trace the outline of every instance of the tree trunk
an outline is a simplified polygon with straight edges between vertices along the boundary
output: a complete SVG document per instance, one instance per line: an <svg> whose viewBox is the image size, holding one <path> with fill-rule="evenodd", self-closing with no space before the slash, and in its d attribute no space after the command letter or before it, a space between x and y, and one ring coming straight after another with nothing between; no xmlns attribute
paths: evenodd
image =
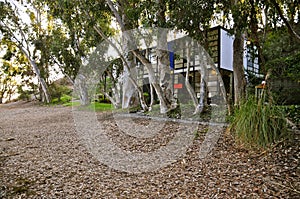
<svg viewBox="0 0 300 199"><path fill-rule="evenodd" d="M152 108L152 107L154 103L154 90L152 85L150 82L150 102L149 109L151 112Z"/></svg>
<svg viewBox="0 0 300 199"><path fill-rule="evenodd" d="M263 100L265 101L266 95L268 98L268 102L269 104L273 104L274 102L274 101L270 88L271 84L270 86L270 78L272 74L272 69L269 69L267 72L266 76L265 77L265 85L263 90L261 91L263 92L262 95L264 98Z"/></svg>
<svg viewBox="0 0 300 199"><path fill-rule="evenodd" d="M46 102L46 103L50 103L51 101L51 95L49 94L49 90L47 85L44 79L44 78L41 77L40 71L36 64L34 60L32 59L31 58L26 50L20 45L18 45L19 49L23 52L28 60L29 60L30 64L31 65L34 72L38 78L40 85L42 89L43 93L41 93L41 96L44 95Z"/></svg>
<svg viewBox="0 0 300 199"><path fill-rule="evenodd" d="M139 59L146 68L148 70L149 76L149 81L152 85L155 90L157 95L160 102L161 107L160 112L163 113L163 114L168 112L169 111L167 103L166 104L167 100L166 101L165 96L162 89L159 84L155 75L152 65L148 59L147 59L136 50L133 51L133 52L135 56Z"/></svg>
<svg viewBox="0 0 300 199"><path fill-rule="evenodd" d="M229 88L230 90L228 96L226 93L227 102L228 114L230 117L233 113L233 74L231 74L230 77L230 84Z"/></svg>
<svg viewBox="0 0 300 199"><path fill-rule="evenodd" d="M189 81L190 67L191 63L190 62L190 50L191 49L187 48L187 70L185 80L185 85L190 96L192 100L194 107L196 108L198 104L197 99L197 95L196 97L195 92L192 87Z"/></svg>
<svg viewBox="0 0 300 199"><path fill-rule="evenodd" d="M125 53L123 63L125 65L129 67L124 67L123 76L123 87L122 108L124 109L136 107L137 107L139 102L138 97L137 90L133 82L133 81L129 79L132 78L135 82L137 79L136 65L135 63L133 54L129 51L129 47L131 43L130 35L126 33L124 33L124 35L122 43L122 49ZM121 17L122 22L126 28L126 29L130 28L130 22L128 18L126 17L124 13L122 13L122 19Z"/></svg>
<svg viewBox="0 0 300 199"><path fill-rule="evenodd" d="M1 85L3 86L0 91L0 104L4 103L3 102L3 100L5 96L4 97L6 90L6 85L4 84L5 85Z"/></svg>
<svg viewBox="0 0 300 199"><path fill-rule="evenodd" d="M45 101L42 102L50 103L51 101L51 94L50 96L49 91L46 83L44 79L45 78L39 78L41 86L43 92L40 94L43 95L45 97Z"/></svg>
<svg viewBox="0 0 300 199"><path fill-rule="evenodd" d="M296 41L299 43L300 41L300 36L294 29L290 23L285 17L282 10L281 11L280 5L275 1L277 0L271 0L271 2L274 6L278 13L280 17L283 21L287 27L291 36L297 39Z"/></svg>
<svg viewBox="0 0 300 199"><path fill-rule="evenodd" d="M113 105L115 109L121 108L120 107L120 101L117 100L120 98L116 98L111 96L106 92L102 92L110 101Z"/></svg>
<svg viewBox="0 0 300 199"><path fill-rule="evenodd" d="M163 101L160 100L160 107L161 113L165 113L177 107L177 104L173 94L173 83L171 73L169 57L169 52L162 49L168 49L167 38L167 31L163 29L161 30L163 31L158 31L158 33L157 37L158 37L156 53L157 57L157 61L159 72L159 85L162 91L163 96L162 97ZM166 23L166 11L167 9L165 0L156 0L157 4L159 7L157 11L157 17L159 21L158 27L165 27Z"/></svg>
<svg viewBox="0 0 300 199"><path fill-rule="evenodd" d="M172 86L173 88L173 84L170 66L169 56L169 52L165 50L161 50L163 49L167 49L167 32L164 30L158 32L158 44L156 52L157 56L157 60L159 75L159 85L162 90L163 97L164 101L161 101L160 106L161 112L164 113L176 108L177 107L175 97L174 99L173 91Z"/></svg>
<svg viewBox="0 0 300 199"><path fill-rule="evenodd" d="M82 106L86 106L90 104L90 100L89 100L87 88L86 83L86 78L81 74L79 74L78 77L76 84L76 86L78 86L79 95L80 99L80 102Z"/></svg>
<svg viewBox="0 0 300 199"><path fill-rule="evenodd" d="M242 35L236 35L233 44L233 51L234 49L233 56L233 65L234 85L234 103L235 105L239 105L242 99L243 100L245 98L246 94L246 82L244 68L243 63L244 43L244 36Z"/></svg>
<svg viewBox="0 0 300 199"><path fill-rule="evenodd" d="M169 108L173 108L168 103L167 96L170 96L170 93L168 93L168 89L171 85L164 85L168 87L163 88L159 86L161 85L157 82L152 66L152 65L149 60L145 58L146 57L142 55L137 51L139 50L132 50L133 54L138 58L147 69L149 73L149 79L157 94L160 101L161 107L161 113L167 113L169 110ZM127 28L126 27L119 12L118 11L114 6L114 5L111 0L106 0L107 3L110 8L114 14L120 26L123 33L126 33ZM161 6L159 10L158 15L159 18L163 17L164 19L162 23L165 22L165 12L166 5L164 1L159 4ZM143 94L139 89L139 95L140 99L143 99ZM147 107L145 103L144 105L144 100L141 100L141 103L142 107ZM163 79L168 79L168 77L163 76ZM126 16L124 15L124 17L128 17ZM136 84L136 88L138 87ZM172 92L171 95L172 97Z"/></svg>
<svg viewBox="0 0 300 199"><path fill-rule="evenodd" d="M200 62L200 75L201 73L200 80L200 97L196 108L194 114L202 113L205 109L204 108L208 105L207 103L208 93L207 80L208 82L207 71L207 67L209 64L209 63L205 54L202 51L202 54Z"/></svg>
<svg viewBox="0 0 300 199"><path fill-rule="evenodd" d="M121 16L118 11L114 6L112 2L113 1L107 0L106 1L109 7L113 13L117 20L120 26L123 33L125 33L125 38L127 38L127 41L131 41L129 36L127 35L126 34L126 30L124 21L123 21ZM114 43L110 41L100 29L96 26L94 26L95 31L105 40L114 47L124 64L124 68L125 68L129 71L130 71L130 66L126 63L126 59L124 57L118 49L114 44ZM134 86L138 94L139 100L140 100L140 104L143 110L146 111L148 110L148 107L145 101L144 96L142 92L134 78L131 77L130 73L129 73L128 78ZM86 11L87 16L90 17L88 13ZM125 16L126 15L123 15L123 19Z"/></svg>
<svg viewBox="0 0 300 199"><path fill-rule="evenodd" d="M202 113L205 109L204 109L207 105L207 97L208 99L207 90L207 86L205 78L204 78L205 76L202 72L201 74L200 91L200 95L199 102L195 110L194 114Z"/></svg>
<svg viewBox="0 0 300 199"><path fill-rule="evenodd" d="M122 108L124 109L134 107L138 105L138 104L131 102L138 102L137 97L138 99L138 97L134 84L130 81L129 76L129 74L132 78L136 79L137 78L136 73L136 68L135 68L132 54L129 51L128 56L124 56L127 58L125 58L127 63L130 67L129 70L130 70L129 72L127 68L124 68L123 74L124 72L123 79L123 89L122 104ZM125 66L125 63L124 64Z"/></svg>

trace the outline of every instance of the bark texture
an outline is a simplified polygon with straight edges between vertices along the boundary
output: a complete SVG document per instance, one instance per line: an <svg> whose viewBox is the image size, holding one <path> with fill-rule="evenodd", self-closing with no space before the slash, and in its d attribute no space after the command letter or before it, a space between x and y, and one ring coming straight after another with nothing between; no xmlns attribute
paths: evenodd
<svg viewBox="0 0 300 199"><path fill-rule="evenodd" d="M237 34L236 36L233 43L233 48L234 52L233 55L233 64L234 84L234 103L235 105L239 105L242 99L244 99L246 95L246 84L245 73L243 63L244 43L244 36L242 35L238 36Z"/></svg>

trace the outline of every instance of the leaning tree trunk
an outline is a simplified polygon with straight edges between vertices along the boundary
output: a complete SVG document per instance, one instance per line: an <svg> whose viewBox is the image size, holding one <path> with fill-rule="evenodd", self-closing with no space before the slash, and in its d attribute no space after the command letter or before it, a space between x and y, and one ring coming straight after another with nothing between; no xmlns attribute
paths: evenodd
<svg viewBox="0 0 300 199"><path fill-rule="evenodd" d="M43 94L44 95L46 103L50 103L51 101L51 95L50 95L48 87L44 79L41 75L40 71L36 64L36 62L32 59L31 58L28 53L23 47L19 46L19 47L29 61L31 66L39 81L41 88L43 92L41 94L40 92L41 98Z"/></svg>
<svg viewBox="0 0 300 199"><path fill-rule="evenodd" d="M123 33L125 33L125 37L129 43L131 41L129 35L126 35L126 30L130 29L128 28L126 28L126 24L125 22L127 19L123 12L123 14L121 18L120 10L117 10L114 6L113 2L109 0L106 0L106 2L116 18L118 23L120 26ZM148 110L148 107L145 101L142 89L140 89L136 81L136 79L132 78L130 73L129 72L128 78L134 86L137 92L140 102L140 104L143 110L146 111ZM126 62L126 60L123 55L114 44L114 43L109 40L103 32L104 31L100 30L97 26L94 26L95 31L104 39L111 45L113 46L122 60L124 64L124 68L125 68L129 71L130 71L130 67ZM90 16L86 11L87 16L90 17Z"/></svg>
<svg viewBox="0 0 300 199"><path fill-rule="evenodd" d="M116 99L108 94L107 92L102 92L110 101L113 105L115 109L121 108L120 107L120 101L117 100L119 99Z"/></svg>
<svg viewBox="0 0 300 199"><path fill-rule="evenodd" d="M154 88L157 94L163 109L161 109L161 113L165 113L168 112L167 100L165 98L164 92L163 92L161 87L160 87L159 83L157 83L154 71L153 70L152 65L149 60L144 57L146 56L141 55L138 50L132 50L133 54L138 58L147 69L149 73L149 78L150 82ZM125 33L127 29L126 28L121 16L119 12L114 6L113 2L110 0L106 0L107 3L110 8L114 14L120 26L123 33ZM143 94L139 89L139 96L141 100L140 100L142 107L147 108L146 104L144 104L143 95ZM165 10L163 9L161 13L165 14L164 12ZM138 85L137 84L136 87L138 90ZM97 32L100 33L99 29ZM164 9L166 5L164 4ZM124 17L126 17L125 14Z"/></svg>
<svg viewBox="0 0 300 199"><path fill-rule="evenodd" d="M236 35L236 36L233 43L233 51L234 49L233 56L233 65L234 85L234 103L235 105L239 105L242 99L244 99L246 95L246 82L244 68L243 62L244 44L244 36L242 35Z"/></svg>
<svg viewBox="0 0 300 199"><path fill-rule="evenodd" d="M160 106L161 112L168 112L172 105L175 101L173 97L172 86L172 77L170 73L170 69L168 65L168 60L169 62L168 56L168 52L163 50L159 50L159 49L155 52L157 52L157 59L159 74L159 85L162 90L163 100L164 98L164 100L160 102Z"/></svg>
<svg viewBox="0 0 300 199"><path fill-rule="evenodd" d="M165 99L165 95L163 91L158 82L154 72L153 67L150 61L147 59L136 50L133 51L133 52L135 56L139 59L146 68L148 72L149 76L149 81L153 87L157 95L161 105L161 106L165 108L163 110L161 107L160 112L163 113L163 114L166 113L170 110L169 109L164 107L168 107L167 104L167 100Z"/></svg>
<svg viewBox="0 0 300 199"><path fill-rule="evenodd" d="M130 79L130 77L135 80L137 80L136 68L133 55L129 50L130 43L132 42L129 35L125 32L124 35L122 43L122 49L125 54L124 57L123 64L129 67L124 67L123 76L123 87L122 104L122 108L125 109L134 107L138 106L138 100L137 89L136 91L135 86L133 83ZM128 27L129 26L129 22L125 15L123 13L122 16L122 21L124 25L124 27Z"/></svg>

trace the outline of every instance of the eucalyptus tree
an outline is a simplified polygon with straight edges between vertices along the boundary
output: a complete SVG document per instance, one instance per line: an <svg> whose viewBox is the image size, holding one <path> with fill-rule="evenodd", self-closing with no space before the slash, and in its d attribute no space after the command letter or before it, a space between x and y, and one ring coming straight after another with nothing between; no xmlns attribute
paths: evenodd
<svg viewBox="0 0 300 199"><path fill-rule="evenodd" d="M159 31L158 40L158 45L156 50L157 62L159 70L159 86L162 88L164 100L160 102L161 104L161 110L164 112L168 111L177 107L176 101L174 97L173 90L173 82L171 74L169 56L169 52L165 50L161 50L167 48L167 32L165 31ZM156 0L154 5L152 6L157 10L155 14L156 14L156 19L154 22L158 28L168 28L167 12L168 12L167 0ZM165 103L167 104L162 104ZM165 110L162 109L164 108Z"/></svg>
<svg viewBox="0 0 300 199"><path fill-rule="evenodd" d="M262 52L264 60L263 64L267 64L268 62L278 58L283 58L295 53L299 50L299 42L300 28L299 24L300 16L300 3L296 0L286 1L288 0L272 0L270 1L264 2L264 12L265 20L263 24L264 26L262 38ZM271 72L264 68L264 72Z"/></svg>
<svg viewBox="0 0 300 199"><path fill-rule="evenodd" d="M230 4L232 5L230 8L232 14L234 26L233 24L233 28L234 39L233 46L233 65L234 87L234 101L235 105L239 105L246 96L246 80L244 67L243 60L245 40L247 25L249 14L248 8L249 9L247 1L241 1L235 0Z"/></svg>
<svg viewBox="0 0 300 199"><path fill-rule="evenodd" d="M300 17L299 15L300 9L300 5L298 0L270 0L271 4L274 8L277 14L280 18L280 19L284 24L287 28L291 36L295 38L299 44L300 41L300 33L298 33L295 29L295 25L296 27L298 23L299 24ZM278 22L279 21L276 21L276 26ZM276 18L276 13L275 16Z"/></svg>
<svg viewBox="0 0 300 199"><path fill-rule="evenodd" d="M53 59L67 77L74 83L75 78L78 77L80 94L82 105L87 105L90 101L88 92L84 84L86 80L83 76L78 74L80 67L87 67L84 63L88 62L90 56L95 48L104 40L109 42L109 36L113 35L114 31L111 27L111 16L108 7L104 1L54 1L40 1L38 2L46 4L58 24L61 23L61 27L57 27L54 31L54 40L51 46ZM114 88L110 88L115 92L108 92L107 90L101 89L100 90L105 96L109 98L116 107L119 107L119 99L120 95L117 83L120 76L121 72L114 63L114 73L111 72L112 67L108 67L108 71L104 72L104 76L100 78L100 82L109 79L113 81ZM144 101L142 92L139 88L134 78L129 77L124 79L130 80L135 88L137 88L141 101L142 106L147 109ZM129 68L129 60L124 58L126 57L119 52L121 59L124 63L125 67L121 67L124 69ZM110 93L115 95L111 96L110 97ZM106 82L102 82L102 84L106 84ZM109 76L107 79L105 75Z"/></svg>
<svg viewBox="0 0 300 199"><path fill-rule="evenodd" d="M121 30L124 33L130 29L134 28L138 28L142 26L151 27L161 27L166 28L167 13L167 2L163 0L153 1L125 1L121 0L113 2L109 0L106 1L118 23ZM158 46L156 53L159 70L159 79L157 79L153 68L152 64L149 59L138 50L133 50L132 52L135 57L144 65L148 72L149 76L149 80L151 85L154 89L158 97L160 104L160 113L166 113L177 107L176 102L172 93L172 84L171 82L168 53ZM158 38L158 45L166 45L166 32L159 32Z"/></svg>
<svg viewBox="0 0 300 199"><path fill-rule="evenodd" d="M52 42L50 43L51 57L52 61L58 66L65 76L67 76L73 85L76 78L76 76L79 83L79 95L82 106L90 103L90 98L85 82L85 77L78 75L79 67L84 67L84 63L87 62L93 48L95 48L103 39L94 29L95 24L100 25L105 35L108 36L114 32L110 28L110 17L106 7L101 1L52 1L48 0L44 1L36 0L34 4L42 4L48 8L49 12L53 18L56 27L53 29ZM91 19L86 13L92 14L95 18Z"/></svg>
<svg viewBox="0 0 300 199"><path fill-rule="evenodd" d="M38 10L34 9L37 13L32 12L29 8L25 8L25 6L20 4L16 1L5 1L0 3L0 19L0 30L3 35L3 38L10 41L14 43L25 56L27 60L35 74L38 79L41 89L40 95L42 98L42 100L48 103L51 101L51 98L45 78L47 71L42 71L48 62L47 60L43 61L44 57L42 57L43 53L43 49L39 48L37 43L43 33L35 31L40 28L39 25L40 21L37 21L38 17L42 17L41 15L37 16L36 13L40 14Z"/></svg>
<svg viewBox="0 0 300 199"><path fill-rule="evenodd" d="M0 58L0 104L3 103L3 99L7 100L5 101L9 101L12 99L13 95L16 95L18 87L23 86L23 84L26 84L25 76L29 74L30 74L30 68L28 65L26 58L18 49L12 42L4 39L3 38L0 44L1 45L0 50L5 53Z"/></svg>

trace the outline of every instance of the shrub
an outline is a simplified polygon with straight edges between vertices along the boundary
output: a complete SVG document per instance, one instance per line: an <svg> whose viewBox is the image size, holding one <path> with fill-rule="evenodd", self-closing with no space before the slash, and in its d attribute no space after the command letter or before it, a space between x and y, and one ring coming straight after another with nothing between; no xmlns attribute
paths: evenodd
<svg viewBox="0 0 300 199"><path fill-rule="evenodd" d="M288 106L282 106L281 108L284 112L287 118L289 119L298 126L300 126L300 105L290 105Z"/></svg>
<svg viewBox="0 0 300 199"><path fill-rule="evenodd" d="M65 103L69 101L71 101L71 97L69 95L71 94L72 90L66 86L53 83L53 84L50 85L49 88L51 95L52 99L52 103L56 104L57 103Z"/></svg>
<svg viewBox="0 0 300 199"><path fill-rule="evenodd" d="M251 97L241 105L235 112L233 120L231 124L231 128L237 140L243 143L247 146L254 146L265 147L286 136L287 134L287 123L283 113L282 109L270 104L265 104L260 100L257 101L254 97Z"/></svg>

